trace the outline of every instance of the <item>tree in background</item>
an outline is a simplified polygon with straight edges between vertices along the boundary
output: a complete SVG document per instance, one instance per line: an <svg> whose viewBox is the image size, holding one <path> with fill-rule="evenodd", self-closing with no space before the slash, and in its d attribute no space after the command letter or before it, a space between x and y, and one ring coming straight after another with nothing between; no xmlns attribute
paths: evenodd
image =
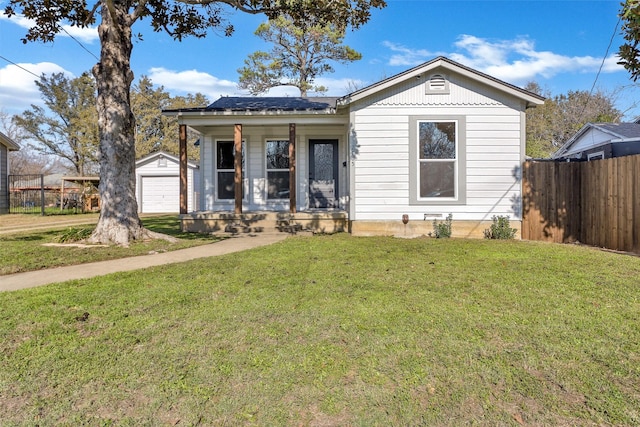
<svg viewBox="0 0 640 427"><path fill-rule="evenodd" d="M46 174L59 173L65 171L65 169L58 158L53 158L42 154L33 150L32 145L24 135L22 129L14 123L13 117L4 110L0 109L0 131L8 137L20 145L20 150L8 152L9 172L14 175L35 174Z"/></svg>
<svg viewBox="0 0 640 427"><path fill-rule="evenodd" d="M640 39L640 0L626 0L622 5L620 16L622 23L622 33L626 43L620 46L618 54L620 58L618 64L623 65L626 70L630 72L632 80L635 81L640 77L640 50L638 46Z"/></svg>
<svg viewBox="0 0 640 427"><path fill-rule="evenodd" d="M97 114L95 107L96 98L94 81L89 73L84 73L79 77L71 79L61 73L54 73L49 76L43 75L36 83L40 92L46 108L32 104L30 109L14 117L13 122L22 130L24 137L35 142L30 148L44 155L56 157L63 160L69 169L80 176L98 173L98 137Z"/></svg>
<svg viewBox="0 0 640 427"><path fill-rule="evenodd" d="M255 33L260 38L274 45L270 52L256 51L245 60L245 66L239 69L239 89L249 89L251 94L257 95L279 86L292 86L298 88L302 97L306 97L308 91L323 93L328 88L313 85L316 78L326 73L331 73L335 69L327 62L331 61L346 63L362 59L362 55L349 47L342 44L345 34L345 28L334 23L318 24L295 23L290 17L280 16L260 25Z"/></svg>
<svg viewBox="0 0 640 427"><path fill-rule="evenodd" d="M99 21L98 30L101 46L100 59L93 69L98 91L97 102L100 143L100 184L101 210L99 220L89 241L97 243L113 243L128 245L130 241L150 237L140 221L135 194L135 146L134 141L135 119L131 109L130 90L134 77L131 68L132 26L145 18L154 31L165 31L179 42L186 36L206 37L208 30L223 29L225 35L233 34L233 26L226 21L225 16L231 10L252 14L265 14L269 20L287 14L297 23L307 22L323 25L333 22L344 23L345 27L357 28L369 20L371 8L382 8L386 6L385 0L306 0L286 1L264 0L157 0L131 1L97 0L90 5L84 0L7 0L4 13L10 18L20 12L33 23L23 42L35 41L52 42L65 24L76 27L86 27Z"/></svg>
<svg viewBox="0 0 640 427"><path fill-rule="evenodd" d="M171 109L201 107L209 104L207 98L201 94L172 97L165 91L163 86L155 87L150 79L143 75L131 89L131 105L136 125L135 140L136 160L159 151L164 151L177 156L179 155L179 127L177 118L164 116L160 113L164 109ZM192 143L197 137L190 131L188 137L188 158L195 161L199 160L199 149Z"/></svg>
<svg viewBox="0 0 640 427"><path fill-rule="evenodd" d="M534 158L548 158L556 151L582 127L587 123L618 122L623 114L616 109L614 95L601 91L592 94L587 91L570 91L566 94L557 95L552 97L549 91L545 91L536 82L531 82L524 88L530 91L546 97L545 104L527 110L526 132L527 136L527 155Z"/></svg>

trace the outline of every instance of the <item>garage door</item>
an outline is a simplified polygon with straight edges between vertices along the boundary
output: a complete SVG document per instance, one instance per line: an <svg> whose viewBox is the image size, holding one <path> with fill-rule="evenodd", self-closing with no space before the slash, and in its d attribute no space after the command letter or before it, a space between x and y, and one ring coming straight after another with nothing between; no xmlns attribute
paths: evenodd
<svg viewBox="0 0 640 427"><path fill-rule="evenodd" d="M139 210L144 213L166 213L179 212L180 208L179 199L179 176L143 176L141 179L141 196L142 202Z"/></svg>

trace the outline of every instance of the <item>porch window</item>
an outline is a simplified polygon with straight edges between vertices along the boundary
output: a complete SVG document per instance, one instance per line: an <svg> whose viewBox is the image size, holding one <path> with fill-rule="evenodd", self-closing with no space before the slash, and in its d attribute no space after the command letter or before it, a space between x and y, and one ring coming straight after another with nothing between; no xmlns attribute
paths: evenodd
<svg viewBox="0 0 640 427"><path fill-rule="evenodd" d="M234 166L235 154L235 147L233 141L217 141L216 146L216 166L217 186L216 188L218 200L234 200L234 180L235 170ZM243 187L243 199L245 194L244 186L245 166L245 144L243 140L242 145L242 165Z"/></svg>
<svg viewBox="0 0 640 427"><path fill-rule="evenodd" d="M465 120L463 116L446 117L440 116L415 117L411 118L411 128L410 137L412 146L410 154L410 174L412 183L410 187L410 200L412 204L462 204L466 202Z"/></svg>
<svg viewBox="0 0 640 427"><path fill-rule="evenodd" d="M267 182L267 199L289 199L289 140L266 140L266 160Z"/></svg>

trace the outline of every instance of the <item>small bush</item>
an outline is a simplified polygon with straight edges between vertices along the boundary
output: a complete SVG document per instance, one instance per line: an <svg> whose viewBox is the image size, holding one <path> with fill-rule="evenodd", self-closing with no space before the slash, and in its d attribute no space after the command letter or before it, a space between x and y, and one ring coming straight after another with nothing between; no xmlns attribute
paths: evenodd
<svg viewBox="0 0 640 427"><path fill-rule="evenodd" d="M58 241L60 243L68 243L77 242L85 240L91 236L93 228L68 228L59 236Z"/></svg>
<svg viewBox="0 0 640 427"><path fill-rule="evenodd" d="M433 225L434 229L433 233L429 233L430 236L437 238L447 238L451 237L452 231L452 214L450 213L443 222L439 222L436 220L433 221Z"/></svg>
<svg viewBox="0 0 640 427"><path fill-rule="evenodd" d="M493 222L490 228L484 230L484 237L487 239L514 239L517 229L510 227L509 216L495 216L491 217Z"/></svg>

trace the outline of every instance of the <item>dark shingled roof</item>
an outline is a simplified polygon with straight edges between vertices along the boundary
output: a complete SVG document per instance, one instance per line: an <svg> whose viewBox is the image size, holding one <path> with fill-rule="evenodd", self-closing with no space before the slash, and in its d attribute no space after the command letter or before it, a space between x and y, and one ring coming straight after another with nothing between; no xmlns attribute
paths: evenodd
<svg viewBox="0 0 640 427"><path fill-rule="evenodd" d="M610 132L620 135L624 138L640 138L640 124L636 123L599 123L595 125Z"/></svg>
<svg viewBox="0 0 640 427"><path fill-rule="evenodd" d="M314 97L310 98L294 97L222 97L204 109L207 111L326 111L332 111L336 106L337 97Z"/></svg>

